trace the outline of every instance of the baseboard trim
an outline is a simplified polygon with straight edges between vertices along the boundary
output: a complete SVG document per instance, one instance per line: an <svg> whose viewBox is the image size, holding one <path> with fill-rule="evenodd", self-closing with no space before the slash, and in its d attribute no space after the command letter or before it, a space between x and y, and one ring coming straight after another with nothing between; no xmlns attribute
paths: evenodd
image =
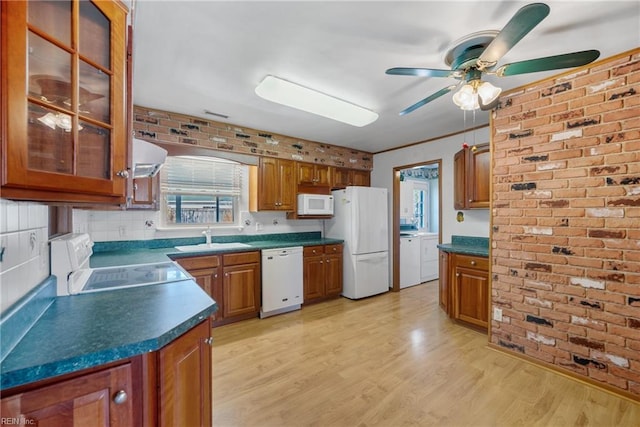
<svg viewBox="0 0 640 427"><path fill-rule="evenodd" d="M530 363L548 371L552 372L570 379L595 388L608 393L625 399L635 404L640 403L640 396L633 394L629 392L597 381L590 378L581 376L571 371L555 365L549 364L524 354L513 352L509 350L490 342L487 344L487 348L494 350L508 356Z"/></svg>

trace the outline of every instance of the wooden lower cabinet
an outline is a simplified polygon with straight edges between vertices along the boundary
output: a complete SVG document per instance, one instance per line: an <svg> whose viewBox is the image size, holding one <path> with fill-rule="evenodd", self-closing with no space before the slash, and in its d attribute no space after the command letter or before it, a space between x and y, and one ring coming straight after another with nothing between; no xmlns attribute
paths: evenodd
<svg viewBox="0 0 640 427"><path fill-rule="evenodd" d="M211 316L214 323L222 321L223 315L221 308L223 298L222 295L221 274L222 264L220 255L207 255L205 256L199 256L176 259L176 262L189 272L198 285L218 304L218 310Z"/></svg>
<svg viewBox="0 0 640 427"><path fill-rule="evenodd" d="M55 383L8 397L3 397L1 401L2 424L49 426L106 426L128 426L139 424L141 411L134 411L133 399L134 393L131 363L126 363L121 365Z"/></svg>
<svg viewBox="0 0 640 427"><path fill-rule="evenodd" d="M322 245L305 247L303 251L303 275L304 297L304 304L308 304L339 296L342 292L343 272L342 244L337 244L333 245Z"/></svg>
<svg viewBox="0 0 640 427"><path fill-rule="evenodd" d="M488 329L490 288L489 277L489 263L487 257L469 255L440 251L439 260L440 275L439 282L439 305L450 317L465 324L484 330Z"/></svg>
<svg viewBox="0 0 640 427"><path fill-rule="evenodd" d="M453 274L452 304L453 303L451 314L453 318L484 329L488 329L489 309L489 283L488 262L488 258L458 254L452 254L451 266Z"/></svg>
<svg viewBox="0 0 640 427"><path fill-rule="evenodd" d="M212 389L211 324L208 318L159 350L99 367L89 369L3 391L0 406L3 424L50 426L105 426L212 426Z"/></svg>
<svg viewBox="0 0 640 427"><path fill-rule="evenodd" d="M212 426L212 358L210 342L210 332L211 328L209 322L205 321L163 348L158 353L158 392L159 408L158 425L162 427L181 426Z"/></svg>
<svg viewBox="0 0 640 427"><path fill-rule="evenodd" d="M194 279L218 304L218 309L212 317L214 326L217 326L259 316L261 301L261 276L260 251L229 253L221 255L206 255L181 258L175 260L192 275Z"/></svg>
<svg viewBox="0 0 640 427"><path fill-rule="evenodd" d="M439 304L441 308L445 313L449 314L450 308L449 296L450 292L450 288L449 253L440 250L439 257Z"/></svg>

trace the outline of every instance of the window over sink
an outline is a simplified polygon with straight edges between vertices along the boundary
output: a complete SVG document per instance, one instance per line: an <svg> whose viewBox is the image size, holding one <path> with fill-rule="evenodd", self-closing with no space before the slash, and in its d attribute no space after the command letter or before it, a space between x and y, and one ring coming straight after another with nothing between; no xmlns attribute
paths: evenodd
<svg viewBox="0 0 640 427"><path fill-rule="evenodd" d="M225 159L193 156L169 156L160 172L161 218L163 227L216 226L234 226L239 225L239 215L241 203L243 196L243 178L247 167L239 163Z"/></svg>

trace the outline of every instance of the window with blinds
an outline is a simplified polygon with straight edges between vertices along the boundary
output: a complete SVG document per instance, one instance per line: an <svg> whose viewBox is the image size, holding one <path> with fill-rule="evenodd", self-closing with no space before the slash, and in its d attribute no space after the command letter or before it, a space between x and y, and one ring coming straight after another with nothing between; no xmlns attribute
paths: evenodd
<svg viewBox="0 0 640 427"><path fill-rule="evenodd" d="M237 223L239 204L242 191L242 175L245 167L241 164L226 160L203 157L169 156L160 172L160 187L162 203L161 209L164 224L168 226L175 225L232 225Z"/></svg>

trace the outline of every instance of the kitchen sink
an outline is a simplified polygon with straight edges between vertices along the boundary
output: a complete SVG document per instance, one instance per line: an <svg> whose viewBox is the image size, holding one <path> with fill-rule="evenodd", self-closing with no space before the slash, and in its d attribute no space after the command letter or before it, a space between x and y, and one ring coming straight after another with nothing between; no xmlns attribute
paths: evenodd
<svg viewBox="0 0 640 427"><path fill-rule="evenodd" d="M236 242L230 242L228 243L213 243L209 244L205 243L195 245L181 246L175 246L176 249L182 252L199 252L232 249L248 248L252 246L244 243Z"/></svg>

